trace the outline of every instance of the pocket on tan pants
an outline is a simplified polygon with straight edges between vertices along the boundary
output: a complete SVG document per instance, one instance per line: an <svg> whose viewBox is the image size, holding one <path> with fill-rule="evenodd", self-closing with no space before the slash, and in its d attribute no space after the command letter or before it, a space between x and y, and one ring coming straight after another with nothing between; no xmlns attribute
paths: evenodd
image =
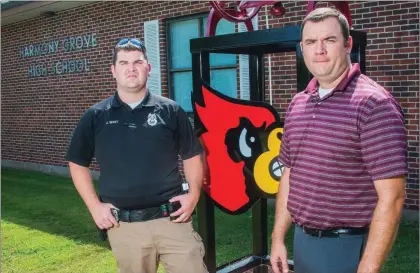
<svg viewBox="0 0 420 273"><path fill-rule="evenodd" d="M165 269L166 273L201 273L208 272L203 260L205 252L204 245L201 238L198 233L194 231L191 222L183 223L173 223L166 219L160 219L159 224L155 226L155 231L158 239L157 244L157 250L159 258Z"/></svg>

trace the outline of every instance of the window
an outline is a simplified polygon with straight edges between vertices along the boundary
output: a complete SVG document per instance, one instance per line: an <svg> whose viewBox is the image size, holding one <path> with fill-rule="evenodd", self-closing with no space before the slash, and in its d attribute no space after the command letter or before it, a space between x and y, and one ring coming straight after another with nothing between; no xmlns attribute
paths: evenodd
<svg viewBox="0 0 420 273"><path fill-rule="evenodd" d="M198 15L200 16L168 21L167 25L168 33L167 41L168 45L168 80L169 92L174 100L179 103L184 110L188 112L192 112L191 98L192 86L192 68L190 48L190 39L204 37L207 20L207 15ZM236 55L228 54L210 54L210 75L211 86L220 92L232 97L237 97L237 83L236 60ZM216 35L235 33L235 24L225 20L221 20L218 24L216 31Z"/></svg>

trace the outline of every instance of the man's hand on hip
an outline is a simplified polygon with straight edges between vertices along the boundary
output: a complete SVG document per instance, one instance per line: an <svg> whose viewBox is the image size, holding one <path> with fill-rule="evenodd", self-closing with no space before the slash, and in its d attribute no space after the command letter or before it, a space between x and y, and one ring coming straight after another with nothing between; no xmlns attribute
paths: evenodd
<svg viewBox="0 0 420 273"><path fill-rule="evenodd" d="M92 208L91 213L92 216L97 226L101 229L109 229L113 227L119 227L119 224L112 214L111 212L111 208L115 208L112 204L108 203L99 203L94 207Z"/></svg>
<svg viewBox="0 0 420 273"><path fill-rule="evenodd" d="M287 250L285 244L281 242L276 241L278 242L273 241L272 244L270 257L270 261L272 266L272 269L274 273L288 273L289 269L287 259Z"/></svg>
<svg viewBox="0 0 420 273"><path fill-rule="evenodd" d="M198 198L190 193L186 193L188 194L179 195L174 197L169 200L169 202L172 202L179 201L181 205L181 208L169 215L175 217L179 216L178 218L172 221L172 222L177 223L185 222L189 221L192 213L193 212L198 201Z"/></svg>

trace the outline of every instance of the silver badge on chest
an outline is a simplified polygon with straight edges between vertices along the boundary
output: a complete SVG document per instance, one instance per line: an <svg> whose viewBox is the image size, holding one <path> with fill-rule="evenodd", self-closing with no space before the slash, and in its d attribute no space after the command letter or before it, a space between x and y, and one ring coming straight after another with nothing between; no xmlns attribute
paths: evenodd
<svg viewBox="0 0 420 273"><path fill-rule="evenodd" d="M157 123L157 118L155 113L150 113L148 116L147 122L149 126L155 126Z"/></svg>

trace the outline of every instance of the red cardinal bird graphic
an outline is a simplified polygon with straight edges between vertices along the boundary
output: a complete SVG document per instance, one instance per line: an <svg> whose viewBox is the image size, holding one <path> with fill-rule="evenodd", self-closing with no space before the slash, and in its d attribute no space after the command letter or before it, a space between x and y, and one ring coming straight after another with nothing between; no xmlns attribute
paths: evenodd
<svg viewBox="0 0 420 273"><path fill-rule="evenodd" d="M277 160L279 152L283 130L277 113L271 105L261 102L248 101L231 98L213 89L203 82L202 92L192 93L192 102L196 118L196 127L203 129L200 137L205 148L207 168L206 182L202 189L212 198L221 209L230 214L239 214L246 211L263 196L275 194L278 188L278 182L284 167Z"/></svg>

